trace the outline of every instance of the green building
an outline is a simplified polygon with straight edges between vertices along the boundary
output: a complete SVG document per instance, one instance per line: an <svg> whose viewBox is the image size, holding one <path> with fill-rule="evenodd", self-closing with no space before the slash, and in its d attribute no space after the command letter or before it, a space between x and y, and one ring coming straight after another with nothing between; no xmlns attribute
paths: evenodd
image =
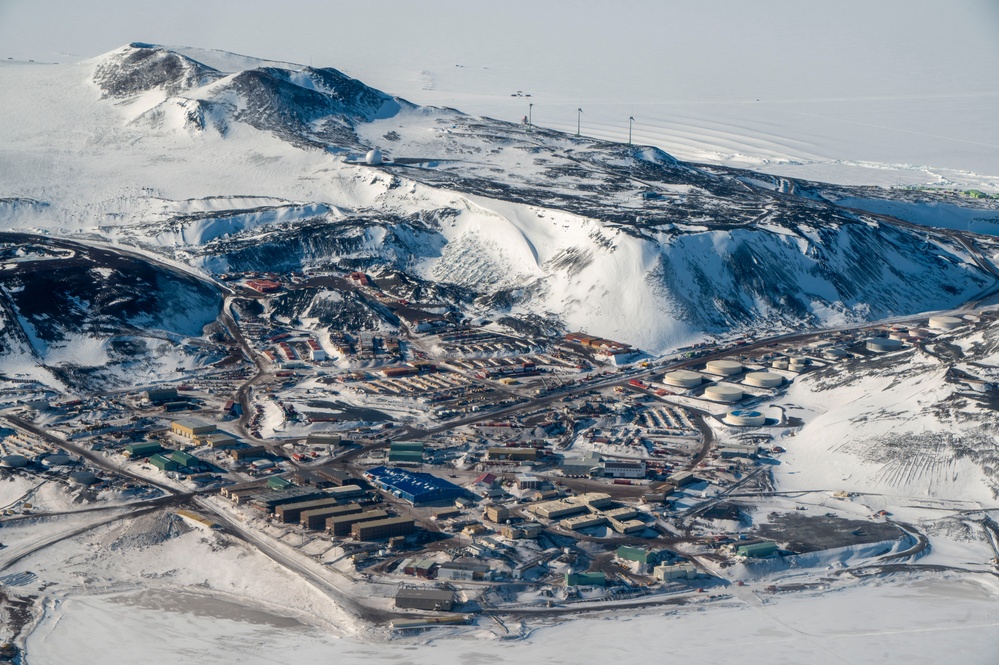
<svg viewBox="0 0 999 665"><path fill-rule="evenodd" d="M398 462L423 463L424 443L404 442L395 442L390 445L388 460L391 462Z"/></svg>
<svg viewBox="0 0 999 665"><path fill-rule="evenodd" d="M602 572L584 572L582 573L565 573L565 582L566 586L606 586L606 575Z"/></svg>
<svg viewBox="0 0 999 665"><path fill-rule="evenodd" d="M149 463L163 471L175 471L181 468L181 465L173 459L162 454L154 454L149 459Z"/></svg>
<svg viewBox="0 0 999 665"><path fill-rule="evenodd" d="M293 486L292 482L285 478L277 476L273 476L268 479L267 483L267 487L272 490L282 490L287 488Z"/></svg>
<svg viewBox="0 0 999 665"><path fill-rule="evenodd" d="M773 542L757 542L738 546L735 553L740 556L755 558L760 558L769 556L779 551L777 544Z"/></svg>
<svg viewBox="0 0 999 665"><path fill-rule="evenodd" d="M181 466L191 468L201 466L201 461L196 457L188 453L181 451L174 451L170 456L170 458Z"/></svg>
<svg viewBox="0 0 999 665"><path fill-rule="evenodd" d="M617 558L624 560L636 562L647 565L655 565L659 563L662 557L662 550L649 550L645 548L623 545L618 548L616 554Z"/></svg>
<svg viewBox="0 0 999 665"><path fill-rule="evenodd" d="M151 441L144 442L127 445L124 450L133 458L140 457L147 457L163 450L162 446L159 442Z"/></svg>

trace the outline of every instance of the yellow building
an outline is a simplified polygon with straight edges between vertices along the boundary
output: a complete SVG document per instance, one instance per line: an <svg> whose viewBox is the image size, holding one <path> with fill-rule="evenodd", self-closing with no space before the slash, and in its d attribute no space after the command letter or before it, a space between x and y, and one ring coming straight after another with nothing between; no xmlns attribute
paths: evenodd
<svg viewBox="0 0 999 665"><path fill-rule="evenodd" d="M195 439L198 435L210 433L216 431L216 425L193 420L179 420L173 422L171 426L171 432L187 439Z"/></svg>

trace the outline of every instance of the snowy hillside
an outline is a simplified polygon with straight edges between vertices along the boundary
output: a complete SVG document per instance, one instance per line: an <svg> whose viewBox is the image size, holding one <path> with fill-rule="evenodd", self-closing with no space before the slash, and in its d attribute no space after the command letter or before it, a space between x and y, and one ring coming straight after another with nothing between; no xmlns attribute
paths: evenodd
<svg viewBox="0 0 999 665"><path fill-rule="evenodd" d="M209 285L139 259L127 258L95 248L60 241L48 242L17 234L0 234L0 371L9 376L25 376L74 392L88 392L115 386L141 384L173 376L178 369L210 356L212 351L180 345L185 338L202 336L205 327L216 319L222 299Z"/></svg>
<svg viewBox="0 0 999 665"><path fill-rule="evenodd" d="M815 372L795 381L782 403L789 417L802 418L807 424L785 441L789 452L777 474L781 487L788 490L817 488L874 493L900 497L924 497L977 502L990 505L999 494L999 457L996 446L995 404L999 394L999 324L982 322L964 331L940 337L923 347L863 360Z"/></svg>
<svg viewBox="0 0 999 665"><path fill-rule="evenodd" d="M707 335L723 335L761 325L774 330L841 323L958 306L995 282L952 237L930 236L842 211L831 203L793 194L793 182L761 174L680 163L657 149L610 143L468 115L449 109L418 107L371 88L332 69L314 69L221 53L133 44L82 64L50 66L0 62L0 83L25 92L0 111L0 167L12 175L3 182L3 228L80 233L162 254L209 272L306 268L399 270L413 280L438 282L460 294L471 315L541 317L558 327L581 328L659 353ZM370 167L359 158L377 146L391 161ZM53 135L64 137L58 151L49 149Z"/></svg>

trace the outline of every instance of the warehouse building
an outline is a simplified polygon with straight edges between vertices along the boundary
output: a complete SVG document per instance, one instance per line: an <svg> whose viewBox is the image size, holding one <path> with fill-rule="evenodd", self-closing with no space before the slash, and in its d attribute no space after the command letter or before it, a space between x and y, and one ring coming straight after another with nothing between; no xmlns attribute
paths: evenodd
<svg viewBox="0 0 999 665"><path fill-rule="evenodd" d="M178 392L176 388L158 388L156 389L150 389L146 391L146 397L152 404L157 405L168 402L172 402L178 400Z"/></svg>
<svg viewBox="0 0 999 665"><path fill-rule="evenodd" d="M337 506L341 512L338 514L348 514L352 512L360 512L361 508L358 504L338 505L337 499L329 496L325 496L321 498L285 504L276 506L274 515L284 523L296 523L300 522L302 512L319 508L326 508Z"/></svg>
<svg viewBox="0 0 999 665"><path fill-rule="evenodd" d="M544 528L541 524L534 522L528 522L515 525L506 525L501 528L501 533L504 537L512 540L527 539L535 539L543 533Z"/></svg>
<svg viewBox="0 0 999 665"><path fill-rule="evenodd" d="M216 431L216 426L210 423L206 423L202 421L185 419L176 421L171 424L171 429L172 433L185 438L193 440L199 435L211 433Z"/></svg>
<svg viewBox="0 0 999 665"><path fill-rule="evenodd" d="M170 456L173 461L177 462L180 466L190 468L199 468L202 464L200 459L188 453L181 451L173 451Z"/></svg>
<svg viewBox="0 0 999 665"><path fill-rule="evenodd" d="M508 507L499 505L488 505L483 512L486 519L495 523L502 523L508 520L511 514Z"/></svg>
<svg viewBox="0 0 999 665"><path fill-rule="evenodd" d="M163 471L175 471L181 468L181 466L178 462L163 454L155 454L149 457L149 463L153 466Z"/></svg>
<svg viewBox="0 0 999 665"><path fill-rule="evenodd" d="M196 443L214 449L236 446L238 443L237 439L231 435L224 432L215 431L205 434L200 434L194 439Z"/></svg>
<svg viewBox="0 0 999 665"><path fill-rule="evenodd" d="M266 485L269 490L283 490L288 488L294 486L294 483L286 478L278 476L273 476L268 479Z"/></svg>
<svg viewBox="0 0 999 665"><path fill-rule="evenodd" d="M351 534L353 525L355 524L380 520L390 517L388 513L383 510L374 510L365 512L355 512L352 514L345 514L331 515L326 518L325 523L326 528L332 535L340 537L345 537Z"/></svg>
<svg viewBox="0 0 999 665"><path fill-rule="evenodd" d="M644 478L646 474L646 465L644 461L619 460L608 460L603 463L603 474L608 477L638 479Z"/></svg>
<svg viewBox="0 0 999 665"><path fill-rule="evenodd" d="M740 444L732 443L719 447L719 454L724 459L745 458L749 459L757 457L758 452L758 446L750 444Z"/></svg>
<svg viewBox="0 0 999 665"><path fill-rule="evenodd" d="M278 506L299 502L303 502L325 498L327 496L324 492L301 487L293 487L285 490L275 491L263 491L248 495L234 494L236 504L248 503L268 513L273 513Z"/></svg>
<svg viewBox="0 0 999 665"><path fill-rule="evenodd" d="M538 489L540 486L542 481L536 476L532 474L518 474L515 478L518 489L524 490L527 489Z"/></svg>
<svg viewBox="0 0 999 665"><path fill-rule="evenodd" d="M150 441L127 445L125 448L126 453L132 458L147 457L163 450L162 445L158 442Z"/></svg>
<svg viewBox="0 0 999 665"><path fill-rule="evenodd" d="M360 541L367 541L390 537L407 535L416 531L415 523L413 519L402 517L392 517L368 522L356 523L351 526L351 536Z"/></svg>
<svg viewBox="0 0 999 665"><path fill-rule="evenodd" d="M761 558L770 556L779 552L779 549L776 543L768 541L751 543L740 545L736 548L736 555L751 558Z"/></svg>
<svg viewBox="0 0 999 665"><path fill-rule="evenodd" d="M565 586L606 586L606 575L602 572L584 572L582 573L565 573Z"/></svg>
<svg viewBox="0 0 999 665"><path fill-rule="evenodd" d="M487 459L492 460L519 461L536 461L538 451L535 448L491 447L487 449Z"/></svg>
<svg viewBox="0 0 999 665"><path fill-rule="evenodd" d="M422 589L404 588L398 590L395 599L395 607L403 609L412 609L432 611L451 611L454 605L454 591L439 589Z"/></svg>
<svg viewBox="0 0 999 665"><path fill-rule="evenodd" d="M427 473L412 472L396 468L384 466L380 466L368 470L365 475L376 486L414 505L433 503L445 501L453 501L465 494L465 490L447 481Z"/></svg>
<svg viewBox="0 0 999 665"><path fill-rule="evenodd" d="M661 581L667 581L679 579L684 579L688 580L695 579L699 574L695 566L689 562L683 562L673 565L661 565L657 566L653 569L653 573L656 578Z"/></svg>
<svg viewBox="0 0 999 665"><path fill-rule="evenodd" d="M580 530L604 525L608 522L605 516L597 514L585 514L572 517L563 520L558 524L561 528L569 530Z"/></svg>
<svg viewBox="0 0 999 665"><path fill-rule="evenodd" d="M449 562L439 565L437 572L437 579L456 581L492 581L492 572L489 565L471 560L456 560L458 561Z"/></svg>
<svg viewBox="0 0 999 665"><path fill-rule="evenodd" d="M570 516L588 512L588 508L584 505L574 500L568 499L563 499L549 502L541 503L531 506L527 509L540 517L553 520L565 518Z"/></svg>
<svg viewBox="0 0 999 665"><path fill-rule="evenodd" d="M390 446L388 457L389 462L415 463L419 464L423 462L424 448L424 443L406 442L393 442Z"/></svg>
<svg viewBox="0 0 999 665"><path fill-rule="evenodd" d="M636 562L645 565L657 565L663 558L666 553L662 550L652 550L640 547L621 545L616 552L617 558L626 561Z"/></svg>
<svg viewBox="0 0 999 665"><path fill-rule="evenodd" d="M600 455L592 452L585 452L582 457L566 457L562 460L561 465L562 472L567 476L588 476L600 469Z"/></svg>
<svg viewBox="0 0 999 665"><path fill-rule="evenodd" d="M344 444L345 442L341 434L328 432L314 432L307 435L306 442L309 445L322 445L336 447Z"/></svg>
<svg viewBox="0 0 999 665"><path fill-rule="evenodd" d="M232 458L237 461L241 460L265 457L267 454L267 449L263 446L248 446L241 448L235 448L228 452Z"/></svg>
<svg viewBox="0 0 999 665"><path fill-rule="evenodd" d="M326 529L328 519L353 518L365 513L354 513L352 509L350 514L344 514L343 510L347 506L326 506L301 511L300 518L300 523L302 527L311 530L317 530ZM380 513L379 518L388 516L384 511L374 511ZM341 535L347 535L349 529Z"/></svg>

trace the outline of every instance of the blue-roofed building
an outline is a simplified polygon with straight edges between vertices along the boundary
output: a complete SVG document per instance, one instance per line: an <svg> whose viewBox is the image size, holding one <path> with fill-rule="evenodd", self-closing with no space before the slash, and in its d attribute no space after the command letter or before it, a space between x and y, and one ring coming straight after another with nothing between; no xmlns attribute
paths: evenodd
<svg viewBox="0 0 999 665"><path fill-rule="evenodd" d="M451 501L465 494L464 489L447 481L427 473L412 472L398 468L384 466L380 466L368 470L365 475L373 484L415 505L445 501Z"/></svg>

